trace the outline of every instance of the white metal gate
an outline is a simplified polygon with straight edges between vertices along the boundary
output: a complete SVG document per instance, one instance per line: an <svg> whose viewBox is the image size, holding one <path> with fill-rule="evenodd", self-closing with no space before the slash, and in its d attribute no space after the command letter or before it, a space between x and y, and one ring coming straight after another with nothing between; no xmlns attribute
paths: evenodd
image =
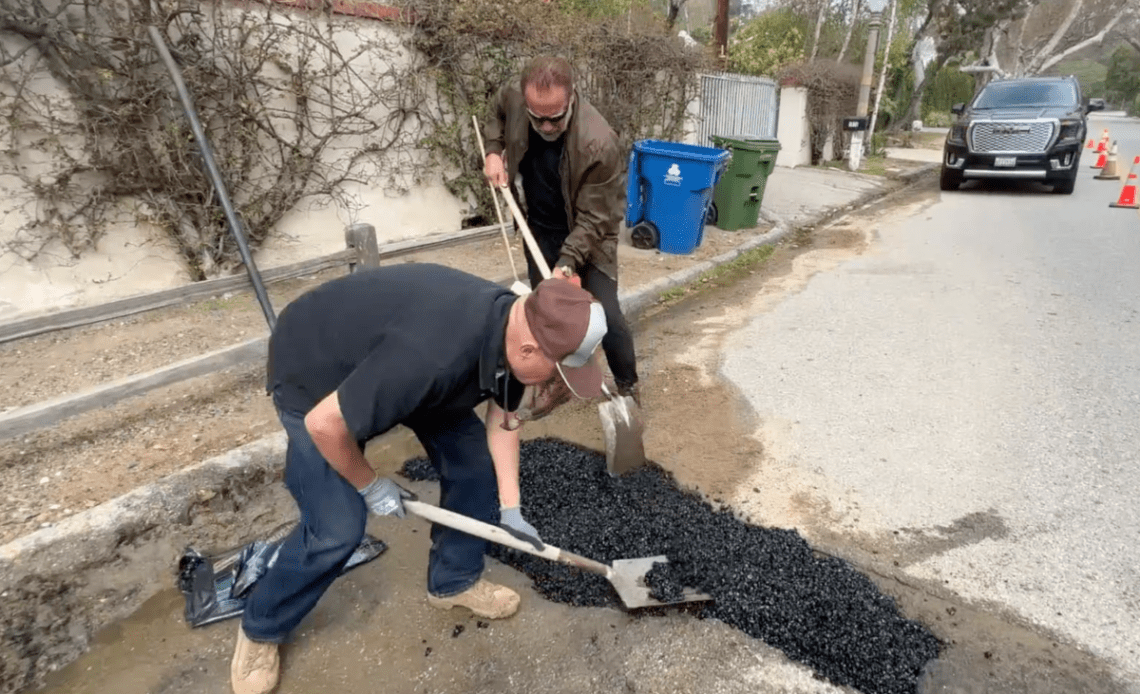
<svg viewBox="0 0 1140 694"><path fill-rule="evenodd" d="M701 75L700 108L700 119L697 125L697 145L711 146L709 135L740 136L758 139L775 139L777 134L778 108L778 84L773 79L726 73Z"/></svg>

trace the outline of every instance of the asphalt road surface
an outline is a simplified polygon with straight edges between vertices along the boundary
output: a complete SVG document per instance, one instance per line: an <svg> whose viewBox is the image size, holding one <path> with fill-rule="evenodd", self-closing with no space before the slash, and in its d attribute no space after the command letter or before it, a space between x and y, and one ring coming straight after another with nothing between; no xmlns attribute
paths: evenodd
<svg viewBox="0 0 1140 694"><path fill-rule="evenodd" d="M646 368L646 404L656 456L684 482L709 491L757 524L797 528L818 549L852 559L949 645L919 689L921 694L1118 694L1122 689L1140 693L1140 592L1132 553L1140 543L1135 502L1140 365L1140 214L1108 208L1121 183L1092 181L1087 159L1074 196L1057 196L1034 184L967 186L959 193L937 194L932 181L837 222L848 231L817 233L810 247L778 250L776 266L687 299L639 326L638 343ZM842 691L779 651L723 623L673 611L651 618L607 608L572 608L540 599L524 575L492 561L488 577L522 592L525 609L509 621L489 623L466 614L434 610L424 602L423 571L430 541L423 522L374 519L369 528L391 546L388 554L340 579L284 650L281 693L386 691L396 694L491 692L707 692L711 694L830 694ZM55 694L227 694L235 622L190 630L182 621L182 598L172 587L96 638L89 653L52 678L45 689ZM597 412L585 405L550 418L546 434L598 447ZM296 511L280 485L272 485L244 511L284 520ZM728 415L736 392L748 399L765 451L741 442L754 426ZM1104 121L1119 138L1122 154L1140 153L1140 122ZM411 484L426 500L435 501L433 484ZM144 548L176 555L180 547ZM718 369L736 391L712 377Z"/></svg>
<svg viewBox="0 0 1140 694"><path fill-rule="evenodd" d="M866 253L813 276L799 293L760 311L725 342L721 373L738 387L756 412L769 458L758 479L779 480L806 510L799 524L808 537L836 536L853 546L893 558L903 575L917 583L936 584L964 601L1003 614L1103 659L1131 691L1140 691L1140 582L1136 554L1140 540L1140 275L1140 212L1110 208L1123 181L1096 181L1086 152L1075 194L1063 197L1036 183L972 183L881 222ZM1140 121L1120 118L1090 119L1090 135L1107 127L1120 148L1123 174L1140 150Z"/></svg>

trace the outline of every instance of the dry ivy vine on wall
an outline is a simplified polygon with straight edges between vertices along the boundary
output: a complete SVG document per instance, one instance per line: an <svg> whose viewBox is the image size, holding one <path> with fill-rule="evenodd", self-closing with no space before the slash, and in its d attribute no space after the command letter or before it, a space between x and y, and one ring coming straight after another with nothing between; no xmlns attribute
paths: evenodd
<svg viewBox="0 0 1140 694"><path fill-rule="evenodd" d="M189 123L145 28L159 26L179 64L252 245L260 245L283 215L303 200L352 206L342 186L354 180L406 187L410 165L406 155L417 146L406 125L420 107L404 87L406 75L383 59L401 49L360 33L350 20L301 12L287 13L255 3L239 5L188 0L76 0L57 3L41 0L0 0L0 143L3 170L23 182L31 196L8 213L24 216L7 250L29 260L57 240L75 257L96 244L124 198L137 201L137 214L167 232L197 280L231 271L240 259L202 165ZM48 74L64 91L51 91Z"/></svg>
<svg viewBox="0 0 1140 694"><path fill-rule="evenodd" d="M473 222L493 218L470 116L482 116L498 88L516 78L524 60L539 54L563 54L578 67L582 91L612 123L625 146L642 137L677 138L683 134L686 106L697 92L697 74L707 59L663 34L656 19L632 11L616 16L585 16L529 0L392 0L409 20L380 33L370 21L314 11L284 10L272 3L183 0L0 0L0 173L19 181L26 197L8 201L6 224L19 217L17 234L1 250L29 260L58 242L75 258L95 245L125 201L135 201L135 218L152 222L172 239L196 280L232 272L240 261L170 79L147 36L147 26L158 26L180 66L253 247L260 245L286 213L304 201L353 209L354 200L344 186L353 182L397 192L440 174L453 194L475 204ZM45 89L54 80L63 90Z"/></svg>
<svg viewBox="0 0 1140 694"><path fill-rule="evenodd" d="M423 115L432 128L425 141L443 170L459 172L446 181L453 195L477 201L477 222L494 219L475 136L470 127L472 114L482 121L496 92L508 82L517 82L521 67L533 56L548 54L561 55L575 64L580 92L607 118L626 151L634 140L645 138L678 139L684 135L687 106L697 94L699 71L711 64L705 52L685 48L680 39L664 35L662 21L635 0L629 10L608 16L567 11L554 3L542 3L531 0L405 0L400 5L413 20L412 45L424 62L419 75L426 109Z"/></svg>
<svg viewBox="0 0 1140 694"><path fill-rule="evenodd" d="M780 85L801 87L807 90L807 117L811 131L811 164L822 164L824 145L829 139L834 143L836 156L841 155L845 134L842 129L842 119L856 115L861 72L859 67L827 61L818 60L813 62L801 63L786 67L779 75Z"/></svg>

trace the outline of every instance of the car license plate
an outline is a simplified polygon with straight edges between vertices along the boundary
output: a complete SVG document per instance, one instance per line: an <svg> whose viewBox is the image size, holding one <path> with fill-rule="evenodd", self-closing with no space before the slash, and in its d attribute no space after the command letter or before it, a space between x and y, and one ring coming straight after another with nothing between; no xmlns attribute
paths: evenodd
<svg viewBox="0 0 1140 694"><path fill-rule="evenodd" d="M1016 157L996 157L994 163L994 167L1001 167L1010 168L1016 166Z"/></svg>

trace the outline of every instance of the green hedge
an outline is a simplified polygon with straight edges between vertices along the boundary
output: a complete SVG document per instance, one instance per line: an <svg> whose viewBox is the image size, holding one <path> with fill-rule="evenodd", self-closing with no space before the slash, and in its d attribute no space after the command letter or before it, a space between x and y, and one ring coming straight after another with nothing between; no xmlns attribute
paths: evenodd
<svg viewBox="0 0 1140 694"><path fill-rule="evenodd" d="M969 101L975 93L975 80L972 74L960 72L958 64L947 64L929 79L924 93L922 110L924 122L947 120L952 104Z"/></svg>

